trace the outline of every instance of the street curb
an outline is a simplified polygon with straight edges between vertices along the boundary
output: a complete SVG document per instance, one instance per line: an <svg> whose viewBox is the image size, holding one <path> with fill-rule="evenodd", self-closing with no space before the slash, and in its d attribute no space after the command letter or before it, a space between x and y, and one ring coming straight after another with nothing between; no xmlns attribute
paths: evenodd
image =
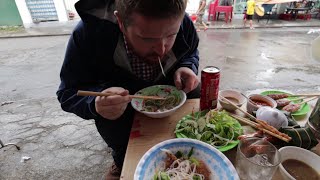
<svg viewBox="0 0 320 180"><path fill-rule="evenodd" d="M15 35L11 34L6 36L0 35L0 39L4 39L17 38L35 37L43 37L58 36L67 36L71 35L71 31L70 33L64 33L48 34L29 34L25 33L27 34Z"/></svg>
<svg viewBox="0 0 320 180"><path fill-rule="evenodd" d="M0 35L0 39L20 38L33 37L42 37L61 36L68 36L72 34L72 32L68 32L70 33L58 33L40 34L27 34L29 33L22 34L14 34ZM293 26L288 25L286 26L256 26L255 29L262 29L281 28L300 28L311 27L309 28L315 27L319 27L319 25L291 25ZM249 29L249 27L237 26L233 27L208 27L207 31L208 30L218 30L243 29Z"/></svg>
<svg viewBox="0 0 320 180"><path fill-rule="evenodd" d="M298 28L313 27L320 27L319 25L306 25L298 26L295 25L291 26L257 26L253 28L258 29L262 29L277 28ZM206 30L213 29L251 29L248 27L238 26L236 27L208 27L208 29Z"/></svg>

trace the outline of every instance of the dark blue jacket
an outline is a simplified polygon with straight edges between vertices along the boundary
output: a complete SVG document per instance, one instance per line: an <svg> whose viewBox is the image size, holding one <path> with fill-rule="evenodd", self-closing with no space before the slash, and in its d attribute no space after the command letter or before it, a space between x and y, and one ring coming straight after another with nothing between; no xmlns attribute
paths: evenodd
<svg viewBox="0 0 320 180"><path fill-rule="evenodd" d="M87 97L80 97L76 95L78 90L87 90L100 92L109 87L122 87L129 90L130 94L133 94L142 88L156 84L167 84L174 85L173 78L174 72L180 67L188 67L193 70L197 75L198 71L199 61L197 46L199 41L196 31L192 22L187 15L185 15L171 53L168 54L165 69L166 78L161 73L154 82L149 82L138 79L132 71L130 65L130 60L127 55L123 40L123 36L113 15L114 7L113 2L88 0L81 0L76 5L77 10L82 19L76 27L70 37L60 75L61 83L57 92L58 99L61 104L62 109L68 112L71 112L85 119L95 119L102 118L95 112L95 98L91 96Z"/></svg>

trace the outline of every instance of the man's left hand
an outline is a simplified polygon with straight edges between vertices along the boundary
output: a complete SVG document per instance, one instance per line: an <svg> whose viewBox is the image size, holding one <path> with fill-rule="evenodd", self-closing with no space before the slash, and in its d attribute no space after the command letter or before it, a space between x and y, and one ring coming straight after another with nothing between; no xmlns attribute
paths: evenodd
<svg viewBox="0 0 320 180"><path fill-rule="evenodd" d="M174 77L175 85L179 90L183 89L182 90L187 93L195 89L198 85L200 81L199 80L195 73L189 68L185 67L180 67L175 73Z"/></svg>

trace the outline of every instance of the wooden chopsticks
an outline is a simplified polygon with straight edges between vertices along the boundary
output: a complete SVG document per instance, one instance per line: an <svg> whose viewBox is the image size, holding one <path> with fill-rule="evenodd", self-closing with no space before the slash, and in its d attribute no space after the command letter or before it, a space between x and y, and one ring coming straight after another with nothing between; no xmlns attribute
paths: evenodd
<svg viewBox="0 0 320 180"><path fill-rule="evenodd" d="M114 93L105 93L90 91L85 91L79 90L77 93L78 96L105 96L118 95ZM134 98L143 99L160 100L164 100L167 98L156 96L150 96L134 95L129 95L129 97Z"/></svg>
<svg viewBox="0 0 320 180"><path fill-rule="evenodd" d="M312 98L305 100L297 104L301 105L308 102L318 98L319 97L312 97Z"/></svg>
<svg viewBox="0 0 320 180"><path fill-rule="evenodd" d="M299 97L304 96L311 97L316 96L320 96L320 94L314 93L316 94L300 94L290 95L287 97Z"/></svg>
<svg viewBox="0 0 320 180"><path fill-rule="evenodd" d="M270 135L286 142L289 142L292 138L286 134L280 132L274 128L272 131L268 129L266 129L266 126L263 126L246 118L242 117L232 114L229 115L236 119L240 121L257 129L261 130L266 133ZM257 120L261 122L260 123L265 121Z"/></svg>
<svg viewBox="0 0 320 180"><path fill-rule="evenodd" d="M223 100L227 102L231 105L245 114L251 118L251 119L256 120L256 118L254 116L243 110L235 104L226 98L220 95L220 96Z"/></svg>
<svg viewBox="0 0 320 180"><path fill-rule="evenodd" d="M247 112L243 110L235 104L226 98L222 96L219 96L225 101L226 101L234 107L236 108L248 116L253 120L256 122L254 122L242 117L240 121L245 123L251 126L259 129L269 134L282 140L286 142L289 142L291 139L292 138L285 134L280 132L275 128L274 127L269 125L265 122L261 120L259 120L255 117ZM233 115L231 116L235 116L234 118L238 119L239 121L240 117Z"/></svg>

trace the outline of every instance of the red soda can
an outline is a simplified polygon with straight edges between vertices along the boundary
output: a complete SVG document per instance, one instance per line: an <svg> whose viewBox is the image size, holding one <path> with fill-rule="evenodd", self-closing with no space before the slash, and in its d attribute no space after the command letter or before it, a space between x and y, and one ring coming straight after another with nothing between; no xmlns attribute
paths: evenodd
<svg viewBox="0 0 320 180"><path fill-rule="evenodd" d="M217 102L219 89L220 73L220 69L214 66L206 66L201 72L201 82L200 101L200 109L201 111L206 110L213 109L217 107Z"/></svg>

